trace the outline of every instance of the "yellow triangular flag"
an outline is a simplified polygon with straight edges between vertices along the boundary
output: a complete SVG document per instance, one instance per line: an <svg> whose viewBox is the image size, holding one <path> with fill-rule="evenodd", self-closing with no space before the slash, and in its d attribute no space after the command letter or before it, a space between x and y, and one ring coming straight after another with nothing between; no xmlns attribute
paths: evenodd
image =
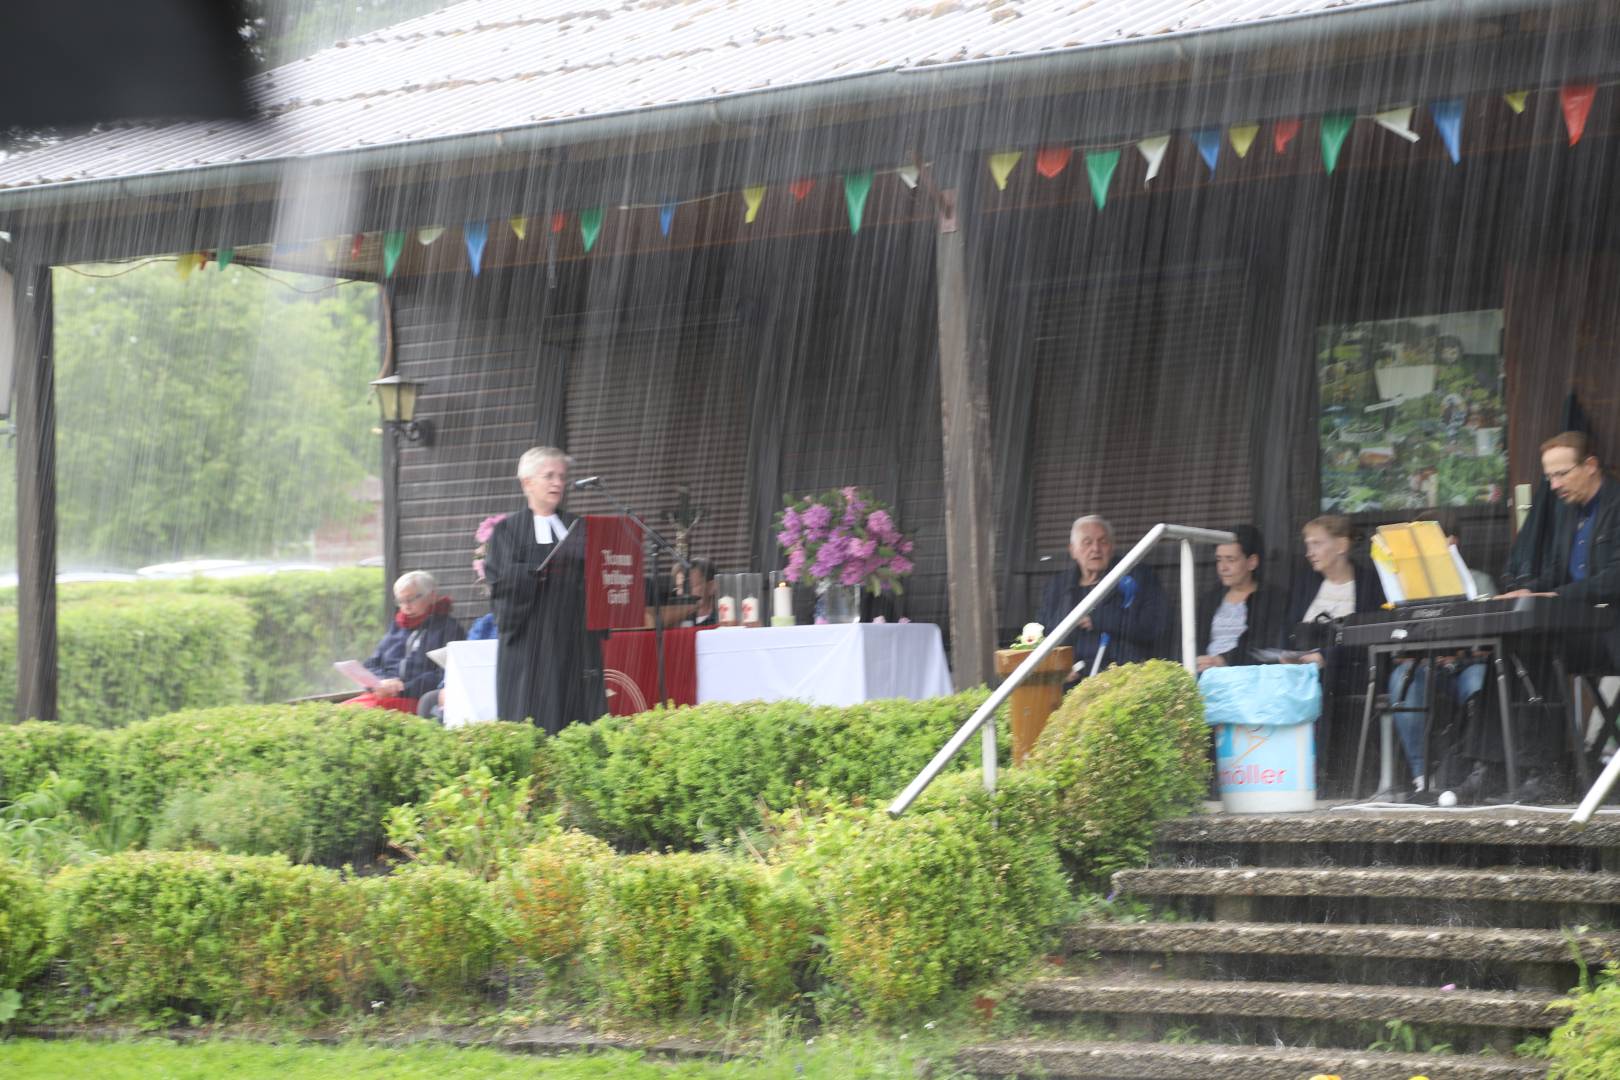
<svg viewBox="0 0 1620 1080"><path fill-rule="evenodd" d="M765 185L757 185L744 188L742 193L745 201L745 223L754 223L762 202L763 197L767 189Z"/></svg>
<svg viewBox="0 0 1620 1080"><path fill-rule="evenodd" d="M1412 130L1411 125L1415 107L1408 106L1380 111L1372 117L1378 125L1413 143L1419 141L1420 136Z"/></svg>
<svg viewBox="0 0 1620 1080"><path fill-rule="evenodd" d="M1246 157L1260 129L1260 125L1253 123L1231 125L1228 129L1228 138L1234 150L1240 159Z"/></svg>
<svg viewBox="0 0 1620 1080"><path fill-rule="evenodd" d="M445 227L437 226L420 228L417 232L417 238L419 243L424 246L429 246L442 236L445 231Z"/></svg>
<svg viewBox="0 0 1620 1080"><path fill-rule="evenodd" d="M1503 99L1515 114L1522 114L1525 110L1529 91L1525 90L1503 93Z"/></svg>
<svg viewBox="0 0 1620 1080"><path fill-rule="evenodd" d="M524 216L514 216L509 218L509 226L520 241L526 239L526 231L528 224L528 218Z"/></svg>
<svg viewBox="0 0 1620 1080"><path fill-rule="evenodd" d="M177 270L182 281L188 280L192 272L198 267L199 257L197 253L184 253L176 257Z"/></svg>
<svg viewBox="0 0 1620 1080"><path fill-rule="evenodd" d="M328 262L335 262L338 254L338 241L334 238L326 238L321 241L323 251Z"/></svg>
<svg viewBox="0 0 1620 1080"><path fill-rule="evenodd" d="M991 172L997 186L998 190L1005 190L1009 176L1023 155L1023 151L1005 151L990 155L988 163Z"/></svg>

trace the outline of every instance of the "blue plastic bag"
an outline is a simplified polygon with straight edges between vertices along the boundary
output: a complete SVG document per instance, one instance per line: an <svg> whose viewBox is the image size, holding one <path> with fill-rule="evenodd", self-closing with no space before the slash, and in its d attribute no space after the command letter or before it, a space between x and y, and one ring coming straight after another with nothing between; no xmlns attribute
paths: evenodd
<svg viewBox="0 0 1620 1080"><path fill-rule="evenodd" d="M1209 725L1276 726L1312 723L1320 717L1322 702L1321 680L1314 664L1275 664L1265 665L1209 668L1199 677L1198 684L1205 701L1206 721Z"/></svg>

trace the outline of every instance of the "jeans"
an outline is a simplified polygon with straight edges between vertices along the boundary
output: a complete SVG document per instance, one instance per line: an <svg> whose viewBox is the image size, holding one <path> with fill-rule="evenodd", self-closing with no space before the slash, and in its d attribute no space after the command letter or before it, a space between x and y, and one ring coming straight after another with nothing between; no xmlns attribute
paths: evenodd
<svg viewBox="0 0 1620 1080"><path fill-rule="evenodd" d="M1395 708L1421 709L1424 701L1428 666L1413 660L1403 660L1393 667L1388 685L1391 702ZM1393 713L1393 722L1414 777L1425 775L1424 740L1425 715L1420 711ZM1483 690L1487 674L1485 662L1475 661L1454 667L1452 683L1456 702L1460 706L1475 694ZM1406 681L1415 664L1416 668L1407 686Z"/></svg>

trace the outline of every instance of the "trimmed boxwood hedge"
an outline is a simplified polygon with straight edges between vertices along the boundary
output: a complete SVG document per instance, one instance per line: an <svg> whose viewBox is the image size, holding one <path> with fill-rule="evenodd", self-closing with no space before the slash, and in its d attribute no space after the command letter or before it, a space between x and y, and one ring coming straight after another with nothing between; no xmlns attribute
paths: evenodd
<svg viewBox="0 0 1620 1080"><path fill-rule="evenodd" d="M0 856L0 991L15 990L21 987L43 968L48 959L47 932L47 910L45 890L39 881L26 869Z"/></svg>

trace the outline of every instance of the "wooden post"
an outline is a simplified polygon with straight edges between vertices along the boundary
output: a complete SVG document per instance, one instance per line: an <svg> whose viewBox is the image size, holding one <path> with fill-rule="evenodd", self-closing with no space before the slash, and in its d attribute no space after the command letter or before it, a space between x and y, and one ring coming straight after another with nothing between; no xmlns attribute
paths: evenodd
<svg viewBox="0 0 1620 1080"><path fill-rule="evenodd" d="M984 341L981 287L967 252L968 240L961 225L957 189L940 192L936 256L937 310L952 658L954 679L958 689L987 682L991 673L997 623L994 585L992 476L988 350Z"/></svg>
<svg viewBox="0 0 1620 1080"><path fill-rule="evenodd" d="M1043 731L1049 717L1060 706L1066 689L1065 682L1073 663L1073 648L1062 644L1054 648L1034 670L1032 674L1012 692L1007 705L1012 727L1012 763L1020 765ZM997 674L1003 678L1012 674L1028 657L1028 651L1005 649L994 652Z"/></svg>
<svg viewBox="0 0 1620 1080"><path fill-rule="evenodd" d="M52 274L48 265L19 266L15 279L15 407L18 544L18 677L16 707L18 719L57 720L58 714L56 568L56 502Z"/></svg>

